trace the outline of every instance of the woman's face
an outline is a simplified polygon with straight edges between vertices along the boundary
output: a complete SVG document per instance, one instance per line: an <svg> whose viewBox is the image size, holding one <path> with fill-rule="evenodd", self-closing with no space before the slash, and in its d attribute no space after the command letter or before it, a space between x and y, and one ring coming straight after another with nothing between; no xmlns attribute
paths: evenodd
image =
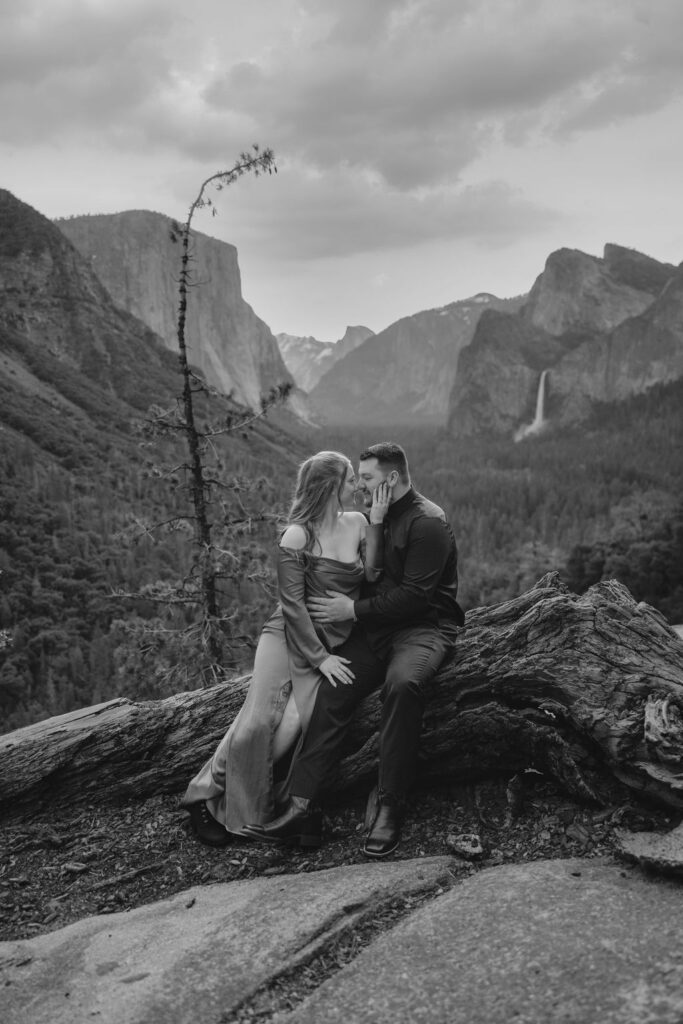
<svg viewBox="0 0 683 1024"><path fill-rule="evenodd" d="M341 493L341 503L346 507L352 507L354 502L354 496L356 488L356 477L352 466L349 462Z"/></svg>

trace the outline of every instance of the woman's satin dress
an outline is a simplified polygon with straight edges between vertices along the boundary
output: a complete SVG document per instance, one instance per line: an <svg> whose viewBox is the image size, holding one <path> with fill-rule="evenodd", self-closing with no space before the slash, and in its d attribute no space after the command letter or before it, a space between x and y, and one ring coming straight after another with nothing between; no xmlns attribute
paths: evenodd
<svg viewBox="0 0 683 1024"><path fill-rule="evenodd" d="M184 806L204 799L213 816L230 832L240 833L245 824L267 822L275 816L277 804L287 796L287 779L274 786L273 739L291 692L296 704L303 735L309 722L322 676L317 666L349 636L353 622L314 624L306 608L306 597L327 596L327 590L335 590L357 599L364 575L363 562L348 563L280 547L278 553L279 604L264 626L257 646L252 677L244 704L211 758L191 781L181 802Z"/></svg>

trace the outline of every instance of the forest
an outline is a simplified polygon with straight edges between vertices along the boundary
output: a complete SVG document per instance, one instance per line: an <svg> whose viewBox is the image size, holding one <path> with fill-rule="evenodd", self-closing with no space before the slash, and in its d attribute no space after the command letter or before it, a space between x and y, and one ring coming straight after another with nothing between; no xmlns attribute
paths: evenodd
<svg viewBox="0 0 683 1024"><path fill-rule="evenodd" d="M150 698L203 685L207 682L195 595L196 557L183 451L177 439L158 435L151 420L133 418L126 424L61 413L35 395L30 399L0 382L0 634L0 728L5 731L119 695ZM254 636L274 601L271 547L286 508L297 462L296 439L284 433L276 418L215 440L208 469L220 482L213 495L214 542L228 553L228 569L219 583L225 620L224 672L243 672L250 662Z"/></svg>
<svg viewBox="0 0 683 1024"><path fill-rule="evenodd" d="M212 507L216 534L232 568L222 584L221 599L226 627L222 670L227 678L248 671L258 633L275 602L273 567L278 531L283 526L298 461L317 448L340 448L354 460L365 445L388 437L402 443L408 452L415 487L443 506L453 522L459 547L460 595L464 609L500 602L525 590L549 569L558 569L571 588L579 593L601 578L618 578L639 599L656 606L671 623L683 622L683 384L677 381L622 404L596 409L589 423L522 441L480 439L457 443L444 432L391 426L371 437L352 431L300 429L291 418L268 416L254 428L230 434L216 450L213 471L222 484ZM201 656L197 608L187 596L195 559L183 471L173 444L147 434L139 423L119 423L114 434L102 418L85 433L78 419L59 418L36 398L27 409L9 386L4 386L0 464L0 730L5 731L118 696L149 700L214 682Z"/></svg>

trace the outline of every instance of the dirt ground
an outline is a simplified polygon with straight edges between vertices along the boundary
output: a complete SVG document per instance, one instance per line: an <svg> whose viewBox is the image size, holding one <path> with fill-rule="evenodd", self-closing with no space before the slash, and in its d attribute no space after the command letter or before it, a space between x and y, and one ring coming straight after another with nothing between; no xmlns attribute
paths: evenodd
<svg viewBox="0 0 683 1024"><path fill-rule="evenodd" d="M0 833L0 940L26 938L56 929L86 916L132 909L194 886L279 874L317 870L360 862L366 796L359 794L332 808L325 818L325 841L318 851L301 851L238 840L219 850L201 845L193 835L186 812L178 807L178 797L162 796L114 807L91 806L24 824L5 825ZM483 852L477 859L458 861L464 873L498 864L563 857L593 857L613 854L615 828L669 831L681 817L667 810L645 808L621 794L610 807L590 807L570 800L541 777L517 779L514 785L496 781L472 787L442 785L419 789L408 804L402 842L394 858L410 858L457 853L457 836L474 833L480 838Z"/></svg>

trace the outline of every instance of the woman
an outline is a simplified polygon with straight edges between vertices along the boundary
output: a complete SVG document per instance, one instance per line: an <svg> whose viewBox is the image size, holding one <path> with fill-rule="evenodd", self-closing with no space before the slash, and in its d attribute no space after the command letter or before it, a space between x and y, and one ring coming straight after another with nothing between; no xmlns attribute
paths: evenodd
<svg viewBox="0 0 683 1024"><path fill-rule="evenodd" d="M354 675L347 659L336 656L333 650L347 639L353 623L314 624L306 607L306 599L335 590L357 598L363 578L376 579L382 555L374 535L380 531L369 531L366 551L366 518L361 512L344 510L352 502L356 483L351 463L343 454L323 450L304 461L300 466L286 528L278 549L278 607L264 626L257 646L251 683L242 709L213 755L189 785L181 804L189 809L192 825L200 841L218 847L230 842L230 833L239 834L246 823L264 823L275 817L277 800L286 797L287 779L274 786L273 769L304 732L310 719L317 691L323 676L332 686L352 684ZM382 522L388 506L389 493L385 487L374 494L371 521Z"/></svg>

